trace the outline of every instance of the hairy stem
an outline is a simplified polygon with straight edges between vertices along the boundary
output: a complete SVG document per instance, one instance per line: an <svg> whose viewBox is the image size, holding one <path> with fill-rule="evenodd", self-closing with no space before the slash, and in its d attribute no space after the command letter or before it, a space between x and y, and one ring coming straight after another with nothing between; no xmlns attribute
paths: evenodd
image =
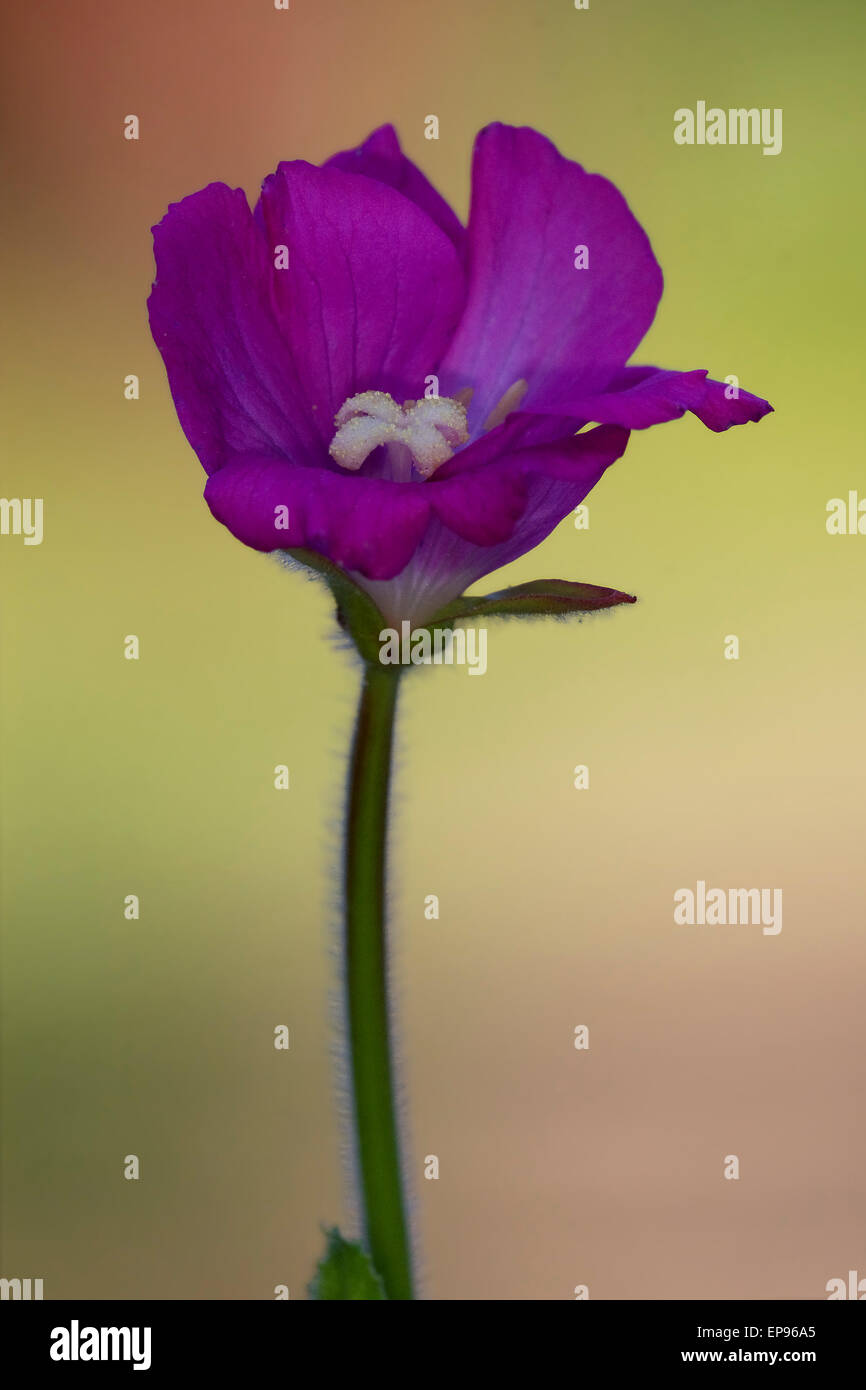
<svg viewBox="0 0 866 1390"><path fill-rule="evenodd" d="M387 948L385 920L387 819L394 725L400 669L367 662L357 719L350 770L345 851L345 971L356 1145L368 1249L389 1299L413 1299L411 1266L394 1099L389 1021Z"/></svg>

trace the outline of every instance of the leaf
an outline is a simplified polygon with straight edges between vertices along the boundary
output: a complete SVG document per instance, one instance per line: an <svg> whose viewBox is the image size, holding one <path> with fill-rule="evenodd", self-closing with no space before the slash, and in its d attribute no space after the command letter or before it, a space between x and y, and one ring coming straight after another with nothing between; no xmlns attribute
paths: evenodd
<svg viewBox="0 0 866 1390"><path fill-rule="evenodd" d="M532 581L486 595L462 596L445 607L432 619L427 620L429 625L469 618L563 616L591 612L637 601L635 596L614 589L557 579Z"/></svg>
<svg viewBox="0 0 866 1390"><path fill-rule="evenodd" d="M309 1297L314 1300L387 1300L383 1285L368 1256L359 1243L346 1241L341 1235L337 1227L326 1230L327 1248L324 1256L318 1265L316 1275L308 1287Z"/></svg>

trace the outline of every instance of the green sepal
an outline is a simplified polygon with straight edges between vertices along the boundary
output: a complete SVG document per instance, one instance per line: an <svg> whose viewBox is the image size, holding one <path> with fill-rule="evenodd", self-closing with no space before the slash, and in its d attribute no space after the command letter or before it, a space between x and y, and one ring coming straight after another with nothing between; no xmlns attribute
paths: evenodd
<svg viewBox="0 0 866 1390"><path fill-rule="evenodd" d="M413 632L473 619L524 617L559 617L588 613L636 602L636 597L619 590L588 584L557 579L533 581L484 595L462 596L449 603L433 616L413 628ZM390 625L373 600L346 572L318 553L307 549L295 548L281 552L289 560L316 572L325 580L334 598L338 623L351 638L364 661L378 664L381 632ZM385 666L384 670L399 673L399 666Z"/></svg>
<svg viewBox="0 0 866 1390"><path fill-rule="evenodd" d="M318 1265L316 1274L307 1288L311 1300L387 1300L381 1280L375 1270L369 1257L359 1243L344 1240L337 1227L326 1230L327 1246L325 1254Z"/></svg>
<svg viewBox="0 0 866 1390"><path fill-rule="evenodd" d="M614 589L583 583L553 579L533 581L484 595L470 596L464 595L445 606L435 617L427 620L427 626L462 620L498 617L533 617L566 616L597 611L623 604L631 604L637 601L635 596Z"/></svg>
<svg viewBox="0 0 866 1390"><path fill-rule="evenodd" d="M306 548L284 549L283 554L291 560L309 568L321 575L331 590L336 606L338 622L352 639L365 662L378 662L380 647L379 633L389 625L371 597L346 572L318 553Z"/></svg>

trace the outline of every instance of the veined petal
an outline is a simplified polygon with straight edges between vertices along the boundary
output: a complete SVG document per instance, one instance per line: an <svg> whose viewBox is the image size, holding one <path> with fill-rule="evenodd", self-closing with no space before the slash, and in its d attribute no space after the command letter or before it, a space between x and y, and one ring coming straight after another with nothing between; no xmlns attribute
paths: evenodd
<svg viewBox="0 0 866 1390"><path fill-rule="evenodd" d="M526 553L544 540L564 517L583 500L610 464L622 455L628 440L628 431L611 426L603 426L557 444L519 451L440 483L437 476L422 488L430 496L433 514L407 566L387 583L375 582L362 572L354 574L389 620L423 621L464 591L472 583Z"/></svg>
<svg viewBox="0 0 866 1390"><path fill-rule="evenodd" d="M662 276L647 237L614 184L562 157L550 141L533 130L491 125L479 134L475 148L469 228L469 287L466 308L441 367L442 393L452 395L467 385L475 389L468 413L471 430L477 431L512 385L523 378L529 385L523 406L528 412L570 394L598 392L627 361L652 322L662 290ZM575 269L575 248L588 247L588 269Z"/></svg>
<svg viewBox="0 0 866 1390"><path fill-rule="evenodd" d="M429 483L431 505L441 521L462 538L484 546L493 546L522 536L527 502L534 480L540 477L570 484L569 499L579 490L581 495L551 521L551 528L592 489L608 466L623 454L628 440L628 431L612 426L602 427L552 443L512 450L481 465L440 480L436 477Z"/></svg>
<svg viewBox="0 0 866 1390"><path fill-rule="evenodd" d="M337 153L328 160L323 167L334 167L350 173L360 174L390 186L418 205L451 240L462 259L465 253L466 231L446 200L442 197L422 172L402 151L396 131L392 125L388 124L378 128L358 147Z"/></svg>
<svg viewBox="0 0 866 1390"><path fill-rule="evenodd" d="M565 400L551 402L549 408L553 414L567 413L584 421L620 424L630 429L642 429L681 417L688 410L712 430L720 433L734 425L758 421L774 409L767 401L737 387L708 378L706 369L682 372L651 367L627 367L616 374L605 390L593 395L574 394ZM549 407L536 407L541 413Z"/></svg>
<svg viewBox="0 0 866 1390"><path fill-rule="evenodd" d="M425 486L414 484L403 485L320 468L306 467L265 456L236 456L208 480L204 495L214 517L246 545L264 552L301 547L317 551L346 570L358 570L370 578L384 580L392 578L408 563L424 532L430 512Z"/></svg>
<svg viewBox="0 0 866 1390"><path fill-rule="evenodd" d="M516 451L442 482L401 483L301 466L263 455L237 456L226 463L208 482L204 494L214 516L242 542L261 551L298 548L314 550L357 576L374 596L399 598L420 570L437 569L431 597L436 606L460 593L472 579L499 567L535 546L590 491L607 467L624 452L629 432L615 427L600 427L559 443Z"/></svg>
<svg viewBox="0 0 866 1390"><path fill-rule="evenodd" d="M268 450L275 454L311 454L321 449L293 363L274 317L270 289L271 262L243 192L216 183L171 205L160 223L153 228L156 277L148 303L152 334L164 361L180 424L206 470L213 473L232 452Z"/></svg>
<svg viewBox="0 0 866 1390"><path fill-rule="evenodd" d="M289 247L289 269L275 273L276 300L284 332L306 396L326 445L333 436L335 414L347 399L366 390L389 393L397 400L423 397L426 377L434 373L461 311L465 295L464 277L453 243L419 206L383 183L334 168L320 169L300 161L283 164L265 181L256 214L268 245Z"/></svg>

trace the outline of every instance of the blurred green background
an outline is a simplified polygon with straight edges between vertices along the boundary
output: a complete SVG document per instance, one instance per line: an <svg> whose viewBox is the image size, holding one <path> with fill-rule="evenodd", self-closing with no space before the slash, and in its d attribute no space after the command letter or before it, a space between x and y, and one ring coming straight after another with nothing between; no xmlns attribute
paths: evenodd
<svg viewBox="0 0 866 1390"><path fill-rule="evenodd" d="M324 591L236 543L201 502L202 472L179 428L144 309L152 274L150 228L169 203L215 179L249 191L284 157L318 161L393 120L408 151L465 215L472 137L490 119L530 124L621 187L650 236L667 281L657 321L635 360L738 377L777 408L763 424L715 436L691 418L638 435L591 497L588 532L566 521L541 548L478 588L554 575L630 589L641 603L582 623L491 626L486 677L423 669L404 684L394 824L392 910L406 1138L425 1296L434 1299L569 1299L585 1283L592 1298L823 1298L826 1280L864 1266L863 972L864 538L827 536L826 500L866 486L862 449L862 5L782 0L542 3L296 0L282 13L269 0L14 5L6 18L7 374L2 495L45 498L44 544L2 538L2 1275L43 1278L46 1298L270 1299L277 1283L302 1298L328 1221L354 1228L333 1078L341 793L358 673L337 643ZM782 887L784 929L674 927L672 893L702 878L715 885ZM675 146L673 111L696 104L784 108L784 151ZM274 764L290 765L291 791L273 790ZM140 142L121 138L126 114L140 116ZM291 1051L272 1048L278 1023L292 1027ZM141 400L123 400L126 374L141 376ZM572 788L576 763L590 765L590 791ZM723 1159L740 1156L741 1181L723 1181ZM741 660L722 659L726 634L740 636ZM425 894L440 895L441 919L424 920ZM141 1181L123 1180L128 1153L141 1158ZM441 1179L423 1180L424 1155L437 1154ZM140 921L122 915L128 893L141 895ZM590 1026L590 1052L571 1045L579 1023ZM128 633L139 635L141 660L123 660ZM439 142L422 137L429 113L440 117Z"/></svg>

